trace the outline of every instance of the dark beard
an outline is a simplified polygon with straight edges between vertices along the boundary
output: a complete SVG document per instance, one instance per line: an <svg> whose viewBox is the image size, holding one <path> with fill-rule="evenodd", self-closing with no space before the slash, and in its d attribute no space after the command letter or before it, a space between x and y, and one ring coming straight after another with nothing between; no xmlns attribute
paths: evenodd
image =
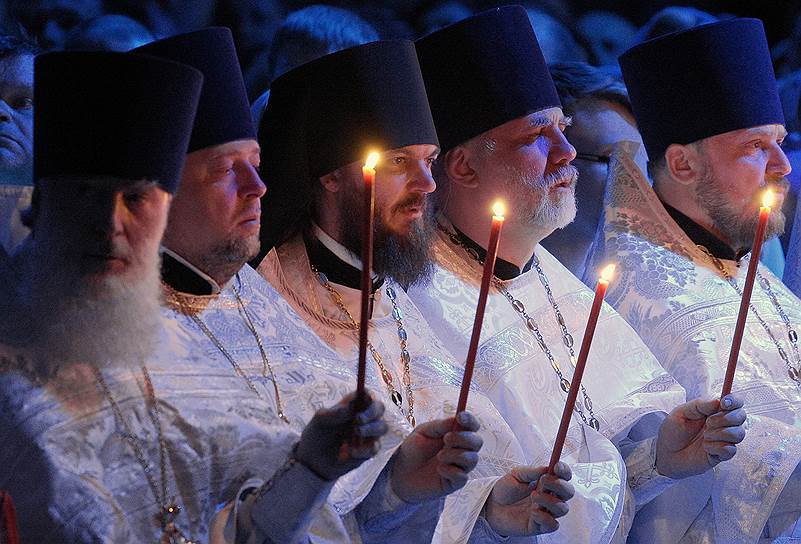
<svg viewBox="0 0 801 544"><path fill-rule="evenodd" d="M392 279L406 290L413 285L422 284L430 278L433 272L433 263L429 252L434 239L432 210L426 197L420 194L413 194L396 206L393 211L412 205L423 205L423 216L412 224L408 235L402 235L393 231L387 227L377 206L374 221L373 268L375 273ZM355 254L361 256L362 209L362 196L358 190L345 190L340 203L342 226L340 234L343 245Z"/></svg>

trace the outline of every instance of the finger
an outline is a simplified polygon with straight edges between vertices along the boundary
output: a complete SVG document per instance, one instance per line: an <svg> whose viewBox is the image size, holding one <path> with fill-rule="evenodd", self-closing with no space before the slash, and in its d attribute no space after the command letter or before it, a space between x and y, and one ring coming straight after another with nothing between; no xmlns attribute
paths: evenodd
<svg viewBox="0 0 801 544"><path fill-rule="evenodd" d="M461 429L461 430L468 431L476 432L480 429L480 425L478 421L472 413L465 411L457 414L456 417L456 421Z"/></svg>
<svg viewBox="0 0 801 544"><path fill-rule="evenodd" d="M720 401L717 399L707 400L705 401L698 399L686 403L676 408L673 413L690 420L699 420L704 419L718 412L720 408Z"/></svg>
<svg viewBox="0 0 801 544"><path fill-rule="evenodd" d="M460 449L475 451L479 451L484 443L482 439L476 432L454 431L444 435L443 442L446 447Z"/></svg>
<svg viewBox="0 0 801 544"><path fill-rule="evenodd" d="M546 491L552 494L552 496L557 497L565 502L574 496L575 492L574 486L570 482L557 478L552 475L546 475L539 479L537 490L540 491Z"/></svg>
<svg viewBox="0 0 801 544"><path fill-rule="evenodd" d="M380 440L368 440L370 441L365 441L355 444L350 444L348 448L348 456L352 459L365 460L371 458L377 454L380 449Z"/></svg>
<svg viewBox="0 0 801 544"><path fill-rule="evenodd" d="M727 411L736 410L741 408L744 406L744 402L742 398L733 394L729 394L722 398L720 405L722 410Z"/></svg>
<svg viewBox="0 0 801 544"><path fill-rule="evenodd" d="M454 418L443 419L433 420L416 426L414 432L431 439L440 439L453 430L454 424Z"/></svg>
<svg viewBox="0 0 801 544"><path fill-rule="evenodd" d="M729 460L735 456L737 450L737 446L727 443L720 442L714 443L703 442L703 448L708 456L712 457L719 462L725 461Z"/></svg>
<svg viewBox="0 0 801 544"><path fill-rule="evenodd" d="M569 507L566 501L560 500L556 497L547 493L533 492L531 497L532 503L549 513L555 518L562 517L569 512Z"/></svg>
<svg viewBox="0 0 801 544"><path fill-rule="evenodd" d="M356 413L356 420L357 424L367 423L381 418L385 411L385 405L380 401L371 401L369 405L363 410Z"/></svg>
<svg viewBox="0 0 801 544"><path fill-rule="evenodd" d="M735 427L726 427L719 429L713 429L705 431L703 435L703 440L710 442L715 442L737 444L743 441L745 437L745 429L740 426Z"/></svg>
<svg viewBox="0 0 801 544"><path fill-rule="evenodd" d="M437 473L444 482L444 487L447 493L450 493L462 488L467 482L469 478L468 474L460 468L453 465L442 465L442 464L437 467Z"/></svg>
<svg viewBox="0 0 801 544"><path fill-rule="evenodd" d="M377 438L386 434L388 430L388 424L382 419L368 423L362 425L358 425L355 429L355 435L365 438Z"/></svg>
<svg viewBox="0 0 801 544"><path fill-rule="evenodd" d="M743 408L739 408L732 411L721 411L708 418L706 422L707 428L718 428L735 426L739 426L744 424L747 418L746 412Z"/></svg>
<svg viewBox="0 0 801 544"><path fill-rule="evenodd" d="M317 410L314 417L320 424L326 427L331 427L344 425L352 422L353 418L353 410L350 404L341 402L333 406Z"/></svg>
<svg viewBox="0 0 801 544"><path fill-rule="evenodd" d="M559 523L551 514L545 511L536 508L530 515L530 521L539 528L538 532L542 534L554 532L559 528Z"/></svg>
<svg viewBox="0 0 801 544"><path fill-rule="evenodd" d="M568 464L560 461L554 465L554 475L566 481L572 480L572 470Z"/></svg>
<svg viewBox="0 0 801 544"><path fill-rule="evenodd" d="M453 465L462 469L466 472L470 472L476 467L479 459L478 453L472 451L458 450L453 450L449 449L440 451L437 455L438 460L442 463L450 465Z"/></svg>
<svg viewBox="0 0 801 544"><path fill-rule="evenodd" d="M547 472L548 468L543 466L538 467L528 466L519 466L514 468L510 472L511 476L520 483L528 485L533 482L537 482L539 478Z"/></svg>

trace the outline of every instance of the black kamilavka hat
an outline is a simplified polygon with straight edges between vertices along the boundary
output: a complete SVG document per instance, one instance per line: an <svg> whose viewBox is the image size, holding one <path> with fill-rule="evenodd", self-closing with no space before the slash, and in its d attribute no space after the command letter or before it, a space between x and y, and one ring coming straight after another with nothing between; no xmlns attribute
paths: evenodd
<svg viewBox="0 0 801 544"><path fill-rule="evenodd" d="M237 140L256 138L256 131L252 119L246 90L230 29L223 27L212 27L171 37L147 44L133 50L134 53L151 55L187 64L201 71L205 78L188 152Z"/></svg>
<svg viewBox="0 0 801 544"><path fill-rule="evenodd" d="M409 41L378 41L337 52L312 61L282 75L272 83L269 100L259 127L259 141L262 152L262 170L267 192L262 201L262 253L287 239L308 216L314 182L324 175L353 162L363 160L370 150L382 151L418 144L439 145L413 43Z"/></svg>
<svg viewBox="0 0 801 544"><path fill-rule="evenodd" d="M506 6L481 13L434 32L418 40L416 46L430 105L442 146L443 153L491 129L510 121L544 109L562 106L525 9L520 6Z"/></svg>
<svg viewBox="0 0 801 544"><path fill-rule="evenodd" d="M756 19L729 19L670 34L638 44L621 55L619 61L639 130L651 161L660 159L670 144L686 144L729 131L769 124L785 124L767 42L762 22Z"/></svg>
<svg viewBox="0 0 801 544"><path fill-rule="evenodd" d="M34 181L53 176L107 176L123 179L156 181L167 191L173 193L177 190L190 136L203 79L199 71L180 63L125 53L99 52L53 52L37 56L34 63Z"/></svg>

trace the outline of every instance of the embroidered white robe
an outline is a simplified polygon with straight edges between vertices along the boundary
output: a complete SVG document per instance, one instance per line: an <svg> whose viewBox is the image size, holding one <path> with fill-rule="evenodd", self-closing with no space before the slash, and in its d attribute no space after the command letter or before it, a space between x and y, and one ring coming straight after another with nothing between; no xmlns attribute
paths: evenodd
<svg viewBox="0 0 801 544"><path fill-rule="evenodd" d="M244 267L235 283L258 331L274 371L290 425L277 418L272 383L262 377L262 361L255 338L245 325L230 285L217 295L188 298L188 307L193 308L254 383L262 398L257 397L218 349L186 314L164 307L165 336L156 353L147 363L159 405L169 457L167 464L169 493L183 509L176 522L186 535L205 543L235 542L232 508L240 490L270 479L283 465L315 410L335 403L355 387L355 374L305 329L282 299L252 269ZM38 384L18 369L15 358L6 358L0 380L0 488L10 490L18 508L24 542L156 542L160 531L151 520L158 510L142 468L129 444L122 437L125 428L118 422L88 367L78 366L48 383ZM324 504L315 505L308 534L300 535L299 542L392 542L392 533L416 510L387 495L387 478L379 478L392 452L409 429L404 419L387 413L390 433L382 439L382 452L334 484ZM155 429L145 407L143 378L139 369L104 370L105 379L135 435L140 436L156 481L160 483L158 446ZM297 465L266 496L267 505L279 512L288 495L316 476ZM382 482L378 495L368 496L376 481ZM255 530L252 542L269 536ZM435 518L427 530L433 534Z"/></svg>
<svg viewBox="0 0 801 544"><path fill-rule="evenodd" d="M635 145L625 141L617 146L610 165L602 243L597 244L593 262L616 261L619 277L611 286L606 298L634 328L668 372L685 388L689 399L720 396L740 300L739 295L718 270L709 256L694 244L663 208L643 173L632 160ZM734 459L715 467L711 501L693 526L694 514L684 501L694 493L678 485L641 512L634 526L643 535L658 534L663 542L677 542L687 529L686 541L757 542L777 500L801 458L801 388L788 378L788 371L775 346L753 314L749 314L733 389L744 401L749 417L747 434ZM787 330L764 289L756 284L751 301L792 360ZM758 268L773 290L796 328L801 327L801 302L762 264ZM734 261L723 260L726 269L742 287L747 266L737 267ZM797 478L792 478L790 492L798 486Z"/></svg>
<svg viewBox="0 0 801 544"><path fill-rule="evenodd" d="M549 538L555 541L604 543L624 540L636 505L626 499L627 479L639 502L647 502L649 496L670 483L654 473L649 443L639 443L654 435L665 414L684 400L682 389L667 375L632 330L608 305L603 306L583 381L601 432L586 426L575 412L563 458L572 467L577 495L570 503L570 513L560 521L561 528ZM524 449L528 463L540 466L548 463L566 397L555 372L534 335L506 297L495 287L490 287L474 377L512 429ZM430 284L410 289L410 296L439 337L461 362L465 360L473 324L483 266L440 230L433 249L436 266ZM573 369L559 324L535 268L503 283L508 292L521 303L537 324L545 342L567 380L572 378ZM594 294L541 246L535 251L573 341L576 357ZM615 443L633 450L628 473ZM578 399L588 420L590 415L581 392Z"/></svg>
<svg viewBox="0 0 801 544"><path fill-rule="evenodd" d="M469 409L481 423L480 434L484 441L478 466L471 474L471 479L464 488L446 498L434 541L450 544L464 542L484 542L495 537L479 514L496 481L513 467L524 463L524 456L517 440L489 401L473 385L469 400ZM355 367L358 353L358 329L348 321L312 272L302 238L298 236L268 254L258 269L302 316L309 328ZM411 356L410 371L414 397L414 413L418 423L453 415L458 399L463 370L432 333L429 326L400 287L390 283L397 295L397 303L404 317L403 324L408 334L408 348ZM383 363L392 374L395 386L403 395L403 410L408 411L408 397L404 386L397 324L391 314L393 309L384 288L377 290L369 338L383 358ZM353 315L358 316L360 291L339 285L334 286ZM388 411L399 411L389 398L389 394L385 388L381 397ZM368 376L378 374L378 367L368 358ZM529 543L536 539L518 539Z"/></svg>

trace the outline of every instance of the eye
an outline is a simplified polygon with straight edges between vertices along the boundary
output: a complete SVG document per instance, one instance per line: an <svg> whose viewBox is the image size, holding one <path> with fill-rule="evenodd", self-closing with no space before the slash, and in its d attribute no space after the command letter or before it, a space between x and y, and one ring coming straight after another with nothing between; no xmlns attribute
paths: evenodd
<svg viewBox="0 0 801 544"><path fill-rule="evenodd" d="M25 97L15 101L13 105L14 109L21 110L29 110L33 108L33 99L29 97Z"/></svg>
<svg viewBox="0 0 801 544"><path fill-rule="evenodd" d="M145 201L146 197L145 193L140 191L128 191L124 193L123 197L126 203L130 207L134 207L140 204Z"/></svg>
<svg viewBox="0 0 801 544"><path fill-rule="evenodd" d="M400 166L406 163L406 158L403 156L396 156L391 158L391 164L395 166Z"/></svg>

